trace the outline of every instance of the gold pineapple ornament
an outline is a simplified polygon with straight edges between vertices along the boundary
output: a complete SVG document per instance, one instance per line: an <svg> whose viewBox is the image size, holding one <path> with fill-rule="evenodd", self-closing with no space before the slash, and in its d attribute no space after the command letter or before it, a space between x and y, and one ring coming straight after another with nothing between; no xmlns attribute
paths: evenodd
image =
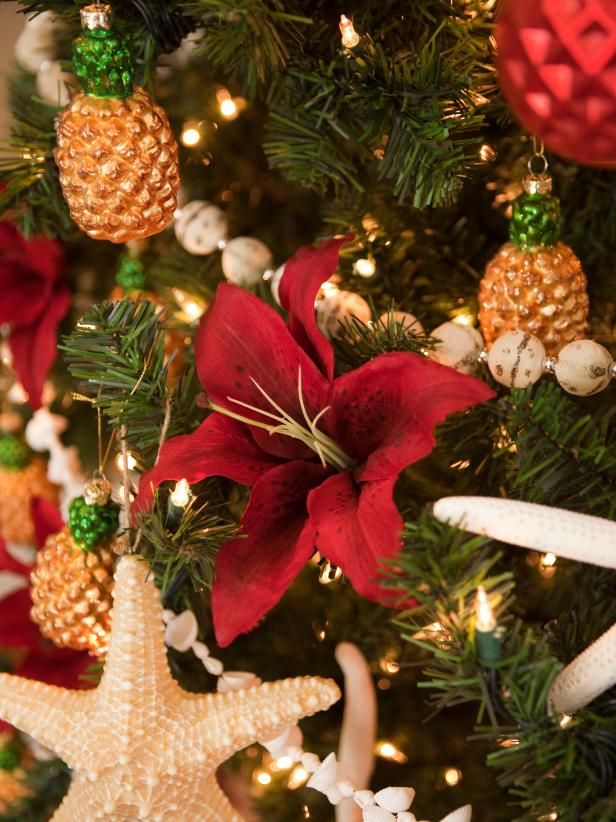
<svg viewBox="0 0 616 822"><path fill-rule="evenodd" d="M119 507L110 500L110 485L105 479L94 479L85 484L84 495L73 500L69 507L69 524L57 534L51 535L37 557L37 562L31 573L32 619L40 627L41 633L59 647L88 652L94 656L102 656L106 651L110 632L114 565L115 561L113 542L119 519Z"/></svg>
<svg viewBox="0 0 616 822"><path fill-rule="evenodd" d="M59 489L48 479L46 463L40 458L33 456L29 448L20 436L16 434L0 433L0 487L3 491L0 495L0 538L10 542L29 544L35 543L35 529L32 517L32 501L39 496L57 505L59 497Z"/></svg>
<svg viewBox="0 0 616 822"><path fill-rule="evenodd" d="M127 44L113 27L111 6L101 4L86 6L81 10L82 34L74 43L74 70L83 87L58 117L56 158L62 187L72 218L85 233L94 238L119 243L145 238L163 230L173 218L179 185L178 149L166 114L143 88L133 86L134 66Z"/></svg>
<svg viewBox="0 0 616 822"><path fill-rule="evenodd" d="M542 342L548 355L554 355L567 344L585 336L589 304L585 276L580 261L571 249L559 240L559 226L560 208L558 200L551 194L552 180L546 173L536 175L532 174L524 180L524 191L513 203L509 242L505 243L487 265L478 296L479 304L479 323L488 349L497 338L510 331L519 330L532 334Z"/></svg>

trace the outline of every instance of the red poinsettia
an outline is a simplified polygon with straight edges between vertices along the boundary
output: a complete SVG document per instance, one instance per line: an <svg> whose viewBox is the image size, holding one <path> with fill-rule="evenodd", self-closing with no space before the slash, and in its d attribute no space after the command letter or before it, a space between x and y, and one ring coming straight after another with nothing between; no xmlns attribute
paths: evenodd
<svg viewBox="0 0 616 822"><path fill-rule="evenodd" d="M330 240L317 249L303 248L286 265L280 285L280 300L289 313L288 326L266 303L237 286L221 284L196 336L195 351L200 379L214 411L192 435L176 437L165 444L158 464L143 476L137 511L150 503L154 487L166 480L186 479L191 483L216 474L253 487L242 521L242 536L226 543L217 557L211 603L217 640L227 646L239 633L249 630L277 602L315 550L342 569L359 594L382 601L391 600L391 592L379 584L378 563L398 552L403 522L392 495L400 471L430 453L434 445L433 427L448 415L493 397L485 383L410 353L387 353L334 380L334 349L316 326L314 304L319 287L334 273L342 240Z"/></svg>
<svg viewBox="0 0 616 822"><path fill-rule="evenodd" d="M25 655L13 672L18 675L69 688L80 687L80 677L90 663L87 654L55 647L42 636L37 625L30 618L31 600L29 588L30 566L22 562L10 553L4 540L0 538L0 625L0 645L25 651ZM60 514L50 502L37 498L33 504L33 515L39 547L43 545L47 536L60 530L64 526Z"/></svg>
<svg viewBox="0 0 616 822"><path fill-rule="evenodd" d="M60 278L63 261L62 249L57 242L43 237L25 238L13 223L2 221L0 227L0 324L9 324L9 343L12 354L14 371L28 395L30 404L34 409L40 407L43 385L48 372L56 356L57 327L67 312L70 304L69 290Z"/></svg>

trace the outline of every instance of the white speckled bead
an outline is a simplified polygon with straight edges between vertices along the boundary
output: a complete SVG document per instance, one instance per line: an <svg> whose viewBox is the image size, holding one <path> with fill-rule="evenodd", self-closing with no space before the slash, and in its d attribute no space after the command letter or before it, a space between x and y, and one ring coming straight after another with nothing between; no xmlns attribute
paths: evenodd
<svg viewBox="0 0 616 822"><path fill-rule="evenodd" d="M390 313L396 323L402 326L403 329L412 330L414 333L419 335L424 334L424 329L420 321L410 312L399 311L395 311ZM387 326L389 320L390 312L384 312L379 318L379 322L384 325Z"/></svg>
<svg viewBox="0 0 616 822"><path fill-rule="evenodd" d="M430 353L430 358L434 361L451 367L463 374L471 374L476 370L479 356L485 344L481 335L475 328L450 321L444 323L433 330L430 336L440 341Z"/></svg>
<svg viewBox="0 0 616 822"><path fill-rule="evenodd" d="M501 336L494 343L488 354L488 366L492 375L497 382L510 388L525 388L534 383L541 377L543 370L543 364L546 354L544 346L536 337L523 331L515 330Z"/></svg>
<svg viewBox="0 0 616 822"><path fill-rule="evenodd" d="M592 340L586 339L569 343L559 353L554 368L554 373L561 387L569 393L581 396L590 396L606 388L611 378L610 369L613 359L608 350Z"/></svg>
<svg viewBox="0 0 616 822"><path fill-rule="evenodd" d="M262 277L264 272L272 266L272 255L268 247L258 239L247 237L235 237L227 243L222 254L222 267L224 275L231 283L247 286L256 284Z"/></svg>
<svg viewBox="0 0 616 822"><path fill-rule="evenodd" d="M369 322L372 316L370 305L360 296L352 292L341 290L329 294L318 300L316 308L318 326L322 333L330 339L339 336L341 332L340 321L355 316L364 323Z"/></svg>
<svg viewBox="0 0 616 822"><path fill-rule="evenodd" d="M185 250L194 255L207 255L219 248L219 244L226 239L228 228L227 217L221 209L207 201L195 200L183 206L175 221L174 227L176 238Z"/></svg>
<svg viewBox="0 0 616 822"><path fill-rule="evenodd" d="M60 61L54 60L44 60L38 70L36 80L36 90L38 95L46 102L52 105L61 106L66 106L71 97L70 86L75 87L76 83L76 77L71 73L63 70Z"/></svg>

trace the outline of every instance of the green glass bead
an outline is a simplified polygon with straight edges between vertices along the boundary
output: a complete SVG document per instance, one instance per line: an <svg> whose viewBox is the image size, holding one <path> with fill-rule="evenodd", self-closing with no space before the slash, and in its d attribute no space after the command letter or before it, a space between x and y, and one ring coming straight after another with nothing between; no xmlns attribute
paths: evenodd
<svg viewBox="0 0 616 822"><path fill-rule="evenodd" d="M74 43L73 64L75 74L79 79L86 94L98 97L107 97L122 98L130 96L133 92L134 72L134 62L126 40L113 27L109 29L100 28L92 30L88 29L84 30Z"/></svg>
<svg viewBox="0 0 616 822"><path fill-rule="evenodd" d="M119 506L110 501L104 505L88 504L83 497L77 497L70 502L69 509L68 525L72 536L76 544L84 551L90 550L109 541L119 527Z"/></svg>
<svg viewBox="0 0 616 822"><path fill-rule="evenodd" d="M559 200L551 194L533 193L523 193L513 202L512 215L509 232L511 242L524 249L540 246L550 247L558 242L560 234L559 222L560 218L560 207Z"/></svg>
<svg viewBox="0 0 616 822"><path fill-rule="evenodd" d="M21 470L31 463L32 456L32 452L26 443L20 438L10 435L0 435L0 465L6 469L16 471Z"/></svg>
<svg viewBox="0 0 616 822"><path fill-rule="evenodd" d="M144 268L140 260L129 254L123 254L119 261L119 266L116 275L116 282L122 287L127 290L139 290L144 288L146 283Z"/></svg>

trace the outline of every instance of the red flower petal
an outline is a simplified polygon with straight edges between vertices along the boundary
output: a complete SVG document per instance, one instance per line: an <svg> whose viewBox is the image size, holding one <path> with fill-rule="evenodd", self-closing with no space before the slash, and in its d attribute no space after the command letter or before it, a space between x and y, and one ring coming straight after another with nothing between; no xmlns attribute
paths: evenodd
<svg viewBox="0 0 616 822"><path fill-rule="evenodd" d="M306 499L309 491L321 482L326 475L326 468L302 461L293 461L273 469L263 476L253 488L250 500L242 519L242 526L245 536L226 542L216 559L214 584L212 592L213 618L217 642L222 646L228 645L241 633L251 630L262 616L277 603L311 555L314 548L314 531L307 518Z"/></svg>
<svg viewBox="0 0 616 822"><path fill-rule="evenodd" d="M50 645L46 647L40 647L38 651L28 654L21 664L13 671L15 675L57 686L72 689L92 687L90 683L84 682L81 678L91 663L88 654L57 648ZM40 643L45 642L39 636Z"/></svg>
<svg viewBox="0 0 616 822"><path fill-rule="evenodd" d="M46 376L57 355L57 329L60 322L70 307L70 293L65 286L59 285L52 294L39 318L32 325L15 327L10 331L9 339L15 373L29 396L29 404L34 409L40 407L43 387Z"/></svg>
<svg viewBox="0 0 616 822"><path fill-rule="evenodd" d="M148 508L151 504L154 490L164 481L185 479L191 484L211 476L222 476L245 485L252 485L264 474L278 464L278 460L262 451L254 442L247 427L227 417L213 413L191 434L174 437L164 444L157 464L140 478L139 494L133 505L133 511L137 513Z"/></svg>
<svg viewBox="0 0 616 822"><path fill-rule="evenodd" d="M433 428L451 413L465 410L494 396L492 391L483 381L458 373L453 369L433 362L422 356L409 353L389 353L378 357L361 367L335 380L330 400L331 410L324 418L324 427L338 444L361 464L355 475L357 480L382 480L396 477L404 468L429 454L435 443Z"/></svg>
<svg viewBox="0 0 616 822"><path fill-rule="evenodd" d="M280 303L289 313L288 321L289 329L296 340L304 350L320 367L329 380L333 379L334 361L333 349L330 343L317 327L315 315L315 300L320 288L333 274L337 267L340 247L352 239L352 234L345 237L327 240L317 248L303 247L286 263L279 287Z"/></svg>
<svg viewBox="0 0 616 822"><path fill-rule="evenodd" d="M29 588L25 588L14 593L0 601L0 645L11 647L24 648L35 651L39 649L43 640L38 628L30 619L30 611L32 604Z"/></svg>
<svg viewBox="0 0 616 822"><path fill-rule="evenodd" d="M203 319L195 341L196 360L201 382L210 399L229 410L260 422L275 424L271 419L229 401L230 397L271 413L277 413L251 380L256 381L279 406L299 421L303 420L298 395L298 377L301 369L303 394L308 411L312 419L327 404L328 384L316 366L295 341L279 315L263 301L241 288L228 284L223 284L218 287L215 299ZM286 436L270 434L262 429L253 428L253 435L261 447L269 453L289 459L314 456L306 446Z"/></svg>
<svg viewBox="0 0 616 822"><path fill-rule="evenodd" d="M58 533L65 526L60 512L54 504L48 500L40 497L35 497L32 501L31 507L33 523L35 528L36 542L39 549L43 547L48 536Z"/></svg>
<svg viewBox="0 0 616 822"><path fill-rule="evenodd" d="M380 560L394 556L400 548L403 521L393 499L394 479L357 485L348 473L341 473L331 477L308 495L308 508L311 521L316 531L316 541L319 552L331 562L339 566L351 582L356 591L366 597L388 604L395 596L395 592L380 587L377 581Z"/></svg>

